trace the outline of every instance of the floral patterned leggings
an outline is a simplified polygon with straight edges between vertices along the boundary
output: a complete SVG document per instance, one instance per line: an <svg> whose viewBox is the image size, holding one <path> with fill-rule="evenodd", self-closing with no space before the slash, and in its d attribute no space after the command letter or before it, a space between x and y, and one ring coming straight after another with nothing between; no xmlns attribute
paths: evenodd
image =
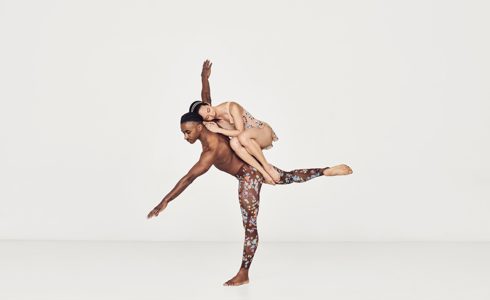
<svg viewBox="0 0 490 300"><path fill-rule="evenodd" d="M245 237L242 261L241 267L247 269L250 267L253 258L258 245L257 216L258 216L260 197L260 191L264 178L255 168L245 163L236 175L239 181L239 198L243 224L245 231ZM289 184L295 182L301 183L317 177L323 175L323 171L328 168L297 169L292 171L286 172L274 167L280 173L280 182L277 184Z"/></svg>

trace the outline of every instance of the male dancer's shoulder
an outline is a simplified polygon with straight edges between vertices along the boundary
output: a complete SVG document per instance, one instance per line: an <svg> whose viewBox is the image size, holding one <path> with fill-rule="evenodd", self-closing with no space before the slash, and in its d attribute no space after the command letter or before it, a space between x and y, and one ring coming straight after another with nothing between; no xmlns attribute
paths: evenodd
<svg viewBox="0 0 490 300"><path fill-rule="evenodd" d="M217 147L209 147L205 149L202 150L199 161L201 161L207 163L213 164L217 157L217 152L218 154Z"/></svg>
<svg viewBox="0 0 490 300"><path fill-rule="evenodd" d="M214 163L216 159L216 152L208 149L209 150L203 150L197 163L189 170L188 175L191 181L191 182L196 178L207 172L209 169Z"/></svg>

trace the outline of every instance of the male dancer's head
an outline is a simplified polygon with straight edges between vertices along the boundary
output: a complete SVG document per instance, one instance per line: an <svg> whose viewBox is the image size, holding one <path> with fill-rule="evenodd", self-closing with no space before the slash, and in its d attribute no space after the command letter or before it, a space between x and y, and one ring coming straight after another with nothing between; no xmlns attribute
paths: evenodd
<svg viewBox="0 0 490 300"><path fill-rule="evenodd" d="M193 145L198 140L201 142L203 149L198 165L201 166L197 169L207 170L212 165L219 169L234 176L244 163L235 153L231 148L229 138L220 134L212 132L205 127L201 116L193 112L189 112L181 116L181 131L184 135L184 139Z"/></svg>
<svg viewBox="0 0 490 300"><path fill-rule="evenodd" d="M193 144L196 140L200 138L202 131L207 131L206 127L203 124L203 119L200 115L196 113L189 112L183 115L182 115L180 123L182 133L184 134L184 139L190 143Z"/></svg>

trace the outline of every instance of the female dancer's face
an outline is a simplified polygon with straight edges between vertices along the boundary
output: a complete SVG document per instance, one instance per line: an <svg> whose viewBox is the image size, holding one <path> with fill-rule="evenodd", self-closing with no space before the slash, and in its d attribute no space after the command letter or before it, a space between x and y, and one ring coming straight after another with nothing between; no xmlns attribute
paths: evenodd
<svg viewBox="0 0 490 300"><path fill-rule="evenodd" d="M199 109L198 113L202 116L205 121L211 121L215 119L216 113L215 109L212 106L208 105L202 105Z"/></svg>

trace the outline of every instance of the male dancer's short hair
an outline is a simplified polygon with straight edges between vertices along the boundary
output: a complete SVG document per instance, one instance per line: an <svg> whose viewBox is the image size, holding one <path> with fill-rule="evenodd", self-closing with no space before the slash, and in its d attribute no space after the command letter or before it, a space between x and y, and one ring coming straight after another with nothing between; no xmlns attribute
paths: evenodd
<svg viewBox="0 0 490 300"><path fill-rule="evenodd" d="M203 118L198 114L193 112L189 112L182 115L180 123L190 122L194 122L201 123L203 122Z"/></svg>

